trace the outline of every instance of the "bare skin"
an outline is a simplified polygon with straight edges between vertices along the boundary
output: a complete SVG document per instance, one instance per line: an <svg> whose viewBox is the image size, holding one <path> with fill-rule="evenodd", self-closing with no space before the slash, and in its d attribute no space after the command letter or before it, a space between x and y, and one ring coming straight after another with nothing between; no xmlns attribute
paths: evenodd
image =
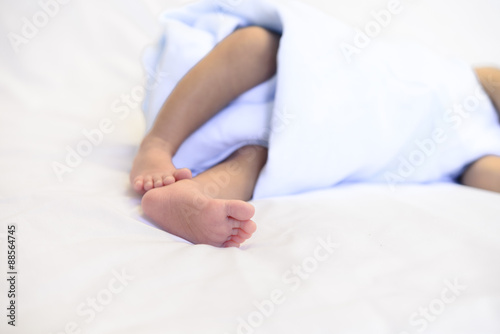
<svg viewBox="0 0 500 334"><path fill-rule="evenodd" d="M172 163L172 159L182 142L208 120L238 96L273 76L276 70L276 57L280 36L258 27L250 27L236 31L220 43L181 80L163 106L152 129L145 137L136 156L130 176L134 190L144 195L142 202L143 211L162 229L196 244L205 244L221 247L238 247L255 233L256 225L251 219L254 214L254 207L245 201L251 200L258 176L267 159L267 149L257 146L246 146L236 152L223 162L193 178L189 169L177 169ZM477 160L464 174L461 181L466 185L500 192L500 157L490 156ZM492 68L476 69L482 84L499 111L500 103L500 87L494 85L500 82L500 71Z"/></svg>
<svg viewBox="0 0 500 334"><path fill-rule="evenodd" d="M142 194L154 188L158 188L172 184L177 181L185 179L190 179L192 175L190 170L186 168L178 169L173 165L172 160L173 154L167 152L163 147L164 141L153 136L149 136L147 140L144 139L136 156L130 176L131 182L135 191Z"/></svg>
<svg viewBox="0 0 500 334"><path fill-rule="evenodd" d="M238 30L221 42L180 81L161 109L152 129L144 138L134 162L130 176L130 180L136 192L143 193L153 188L165 186L182 179L190 178L190 171L176 169L171 162L175 153L186 138L238 96L257 85L269 79L276 73L276 56L279 43L279 36L259 27L250 27Z"/></svg>
<svg viewBox="0 0 500 334"><path fill-rule="evenodd" d="M491 191L500 192L500 157L491 155L476 160L464 173L461 178L461 182L465 185ZM481 84L493 103L499 116L499 122L500 120L500 70L495 68L477 68L475 70Z"/></svg>
<svg viewBox="0 0 500 334"><path fill-rule="evenodd" d="M259 174L267 158L267 150L261 147L253 146L244 147L220 164L193 178L190 171L186 169L177 169L172 163L172 159L179 147L186 138L238 96L272 77L276 71L276 58L280 37L262 28L256 27L248 27L236 31L221 42L202 60L190 70L178 84L163 105L152 129L144 138L134 162L130 177L134 190L144 195L142 205L144 213L163 229L194 243L200 243L225 247L238 247L256 231L256 225L251 219L254 214L254 207L245 201L250 200Z"/></svg>
<svg viewBox="0 0 500 334"><path fill-rule="evenodd" d="M267 155L267 149L257 146L246 146L237 151L225 161L191 179L182 180L168 186L151 190L144 195L142 205L144 213L156 222L158 226L168 232L181 237L196 244L205 244L221 247L238 247L256 231L256 225L251 219L254 214L254 207L245 201L250 200L259 174L266 161Z"/></svg>

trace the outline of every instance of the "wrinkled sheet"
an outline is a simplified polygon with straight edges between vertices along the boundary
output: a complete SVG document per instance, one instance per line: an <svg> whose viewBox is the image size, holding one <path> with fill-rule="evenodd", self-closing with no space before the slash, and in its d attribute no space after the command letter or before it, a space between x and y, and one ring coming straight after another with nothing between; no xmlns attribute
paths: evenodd
<svg viewBox="0 0 500 334"><path fill-rule="evenodd" d="M84 2L72 1L63 6L44 28L15 54L7 38L0 39L0 243L0 272L1 333L89 333L93 334L132 333L412 333L500 333L500 260L499 195L450 184L423 186L345 185L324 191L255 201L258 232L240 249L218 249L206 246L194 246L149 225L140 212L140 197L129 191L128 171L145 127L139 99L134 99L145 79L141 64L144 48L155 43L162 32L156 18L167 6L178 6L185 2L128 1ZM439 52L458 54L470 62L487 63L500 59L496 33L499 29L497 1L404 2L405 10L384 32L391 37L413 36ZM6 239L8 225L17 225L17 328L7 325ZM358 27L370 19L370 11L386 7L386 2L354 1L348 4L338 1L312 4ZM22 31L22 17L30 18L41 9L37 1L0 3L1 35ZM80 163L73 157L71 170L59 175L53 169L54 162L66 165L71 150L85 150L86 132L97 144ZM107 130L100 144L96 128Z"/></svg>

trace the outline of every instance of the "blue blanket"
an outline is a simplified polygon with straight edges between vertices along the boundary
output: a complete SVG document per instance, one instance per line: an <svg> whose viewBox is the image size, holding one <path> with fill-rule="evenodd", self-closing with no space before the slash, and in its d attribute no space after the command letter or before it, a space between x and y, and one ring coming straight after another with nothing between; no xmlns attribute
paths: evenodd
<svg viewBox="0 0 500 334"><path fill-rule="evenodd" d="M175 166L191 168L196 175L224 159L240 146L256 144L269 147L269 157L256 186L254 198L293 194L349 182L383 182L393 189L399 184L453 181L471 161L489 154L500 155L500 128L495 110L469 65L457 59L443 58L419 46L406 42L394 44L375 38L361 48L356 42L360 32L298 1L291 1L281 4L260 0L244 1L240 0L226 1L207 0L164 14L161 19L165 29L161 41L146 53L145 63L152 89L145 103L145 116L150 127L162 104L180 79L219 42L237 28L252 25L257 25L282 33L278 59L278 70L275 77L244 94L193 134L181 147L174 159Z"/></svg>

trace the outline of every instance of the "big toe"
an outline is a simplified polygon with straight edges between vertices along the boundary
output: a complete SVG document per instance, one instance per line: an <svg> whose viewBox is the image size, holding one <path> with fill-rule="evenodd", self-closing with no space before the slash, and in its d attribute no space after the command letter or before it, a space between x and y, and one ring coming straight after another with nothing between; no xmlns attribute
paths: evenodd
<svg viewBox="0 0 500 334"><path fill-rule="evenodd" d="M247 221L251 219L255 213L255 208L250 204L246 202L238 200L229 200L225 202L227 216L235 219L241 221Z"/></svg>
<svg viewBox="0 0 500 334"><path fill-rule="evenodd" d="M192 173L190 169L186 168L182 168L175 171L173 175L174 176L176 181L178 181L186 179L191 179L192 177Z"/></svg>

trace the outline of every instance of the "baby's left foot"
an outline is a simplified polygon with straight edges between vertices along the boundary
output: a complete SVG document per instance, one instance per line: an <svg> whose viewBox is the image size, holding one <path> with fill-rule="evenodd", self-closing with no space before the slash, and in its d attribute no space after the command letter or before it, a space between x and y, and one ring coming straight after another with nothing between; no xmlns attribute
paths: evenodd
<svg viewBox="0 0 500 334"><path fill-rule="evenodd" d="M135 191L142 194L154 188L158 188L172 184L177 181L185 179L190 179L192 176L190 170L185 168L181 169L177 169L173 164L171 155L165 148L165 144L161 139L149 136L144 139L134 160L132 170L130 174L130 181Z"/></svg>

